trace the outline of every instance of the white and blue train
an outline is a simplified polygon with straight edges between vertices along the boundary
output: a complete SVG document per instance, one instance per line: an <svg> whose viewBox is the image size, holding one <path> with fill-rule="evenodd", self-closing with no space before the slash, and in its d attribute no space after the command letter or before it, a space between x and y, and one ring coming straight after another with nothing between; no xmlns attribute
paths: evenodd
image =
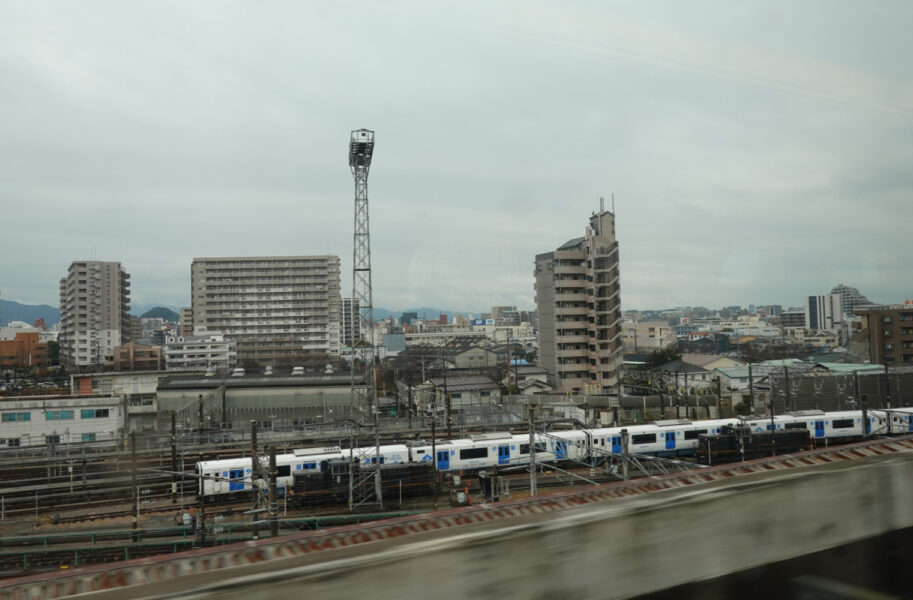
<svg viewBox="0 0 913 600"><path fill-rule="evenodd" d="M294 475L320 472L329 460L356 460L365 464L393 464L432 463L438 471L459 471L529 464L530 438L528 434L491 433L457 440L379 446L379 456L375 447L348 449L329 447L300 449L288 454L277 455L277 487L284 489L292 486ZM536 434L535 449L538 461L580 460L622 454L626 435L629 453L665 457L694 455L701 434L718 434L724 426L747 425L754 432L771 431L771 418L731 418L698 421L680 420L658 421L643 425L563 431ZM890 434L913 433L913 408L888 410L871 410L867 412L867 425L863 427L863 412L858 410L833 412L803 411L774 416L773 425L777 430L804 428L816 444L838 443L861 438L865 434ZM255 483L260 488L266 483L262 480L254 481L250 457L197 462L196 470L200 483L199 492L206 498L250 490Z"/></svg>

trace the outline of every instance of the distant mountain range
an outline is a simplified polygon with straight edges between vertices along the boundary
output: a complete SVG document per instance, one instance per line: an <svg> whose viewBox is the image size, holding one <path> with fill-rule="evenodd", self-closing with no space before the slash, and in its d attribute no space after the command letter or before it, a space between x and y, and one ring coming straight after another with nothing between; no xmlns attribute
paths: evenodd
<svg viewBox="0 0 913 600"><path fill-rule="evenodd" d="M0 300L0 325L6 326L12 321L23 321L32 324L35 319L43 318L47 327L51 327L60 321L59 308L47 305L30 305L8 300ZM393 310L377 307L374 310L375 319L382 319L390 316L399 319L404 312L416 312L419 319L436 319L442 314L446 314L450 320L457 314L468 315L474 318L478 313L444 310L428 307ZM178 319L177 308L167 305L146 304L131 306L130 314L145 317L160 317L176 322Z"/></svg>
<svg viewBox="0 0 913 600"><path fill-rule="evenodd" d="M165 307L158 306L147 311L140 315L140 318L160 318L168 322L175 323L179 322L179 313Z"/></svg>
<svg viewBox="0 0 913 600"><path fill-rule="evenodd" d="M44 319L46 327L50 327L59 322L60 318L59 309L55 307L47 305L32 305L24 304L14 301L0 299L0 326L8 326L11 321L22 321L31 325L36 319Z"/></svg>

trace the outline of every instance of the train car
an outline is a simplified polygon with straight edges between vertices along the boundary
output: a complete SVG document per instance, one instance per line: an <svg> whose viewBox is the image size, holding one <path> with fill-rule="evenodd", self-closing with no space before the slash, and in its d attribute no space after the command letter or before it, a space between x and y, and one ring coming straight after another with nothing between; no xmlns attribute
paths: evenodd
<svg viewBox="0 0 913 600"><path fill-rule="evenodd" d="M315 472L295 474L290 501L293 506L306 509L320 506L348 504L350 487L350 478L354 472L355 481L373 480L374 467L352 462L348 460L333 459L325 462L322 469ZM436 469L429 462L419 463L385 464L380 467L383 501L395 504L401 504L403 500L416 497L427 497L433 495ZM365 468L369 472L362 472Z"/></svg>
<svg viewBox="0 0 913 600"><path fill-rule="evenodd" d="M701 436L719 434L724 428L742 425L752 434L771 433L771 419L757 417L697 421L669 420L625 427L600 428L536 434L537 461L582 460L598 456L616 455L623 453L623 436L628 435L628 453L670 457L694 454L700 443ZM415 442L410 445L394 444L380 446L380 464L386 466L416 464L426 464L438 471L476 470L500 466L528 465L530 450L527 434L490 433L468 438L436 443ZM844 442L862 438L865 434L879 434L913 432L913 407L889 410L875 409L867 411L867 424L863 423L862 411L801 411L774 416L773 432L806 431L815 444ZM375 447L342 450L338 447L308 448L277 456L277 482L280 489L290 487L296 474L321 472L329 461L348 461L354 456L359 464L370 465L377 461ZM250 458L197 462L197 473L200 478L199 494L212 497L248 491L255 486L265 485L264 480L253 480Z"/></svg>
<svg viewBox="0 0 913 600"><path fill-rule="evenodd" d="M626 430L629 437L629 453L648 454L660 456L685 456L694 454L700 434L718 433L721 427L738 423L739 419L716 419L702 421L676 420L656 421L652 423L638 426L590 429L591 445L591 455L621 454L623 450L622 430Z"/></svg>
<svg viewBox="0 0 913 600"><path fill-rule="evenodd" d="M380 445L379 450L380 462L382 465L395 464L402 464L410 462L410 452L408 446L401 444L394 444L392 445ZM355 448L351 453L352 457L357 461L366 464L376 464L378 456L378 448L374 446ZM342 451L343 458L349 458L349 451Z"/></svg>
<svg viewBox="0 0 913 600"><path fill-rule="evenodd" d="M879 414L885 421L889 434L896 434L913 433L913 408L907 407L888 409L871 411Z"/></svg>
<svg viewBox="0 0 913 600"><path fill-rule="evenodd" d="M724 425L719 433L701 435L695 454L698 460L709 465L764 457L776 454L786 454L808 450L813 447L809 431L803 428L795 429L754 430L747 424L734 426Z"/></svg>
<svg viewBox="0 0 913 600"><path fill-rule="evenodd" d="M549 451L554 454L556 460L584 460L592 454L592 442L593 436L591 430L574 430L570 431L553 432L546 446Z"/></svg>
<svg viewBox="0 0 913 600"><path fill-rule="evenodd" d="M233 459L225 459L213 461L202 461L196 464L196 472L199 479L199 493L206 497L216 497L232 493L250 492L255 486L259 487L265 484L265 477L258 480L254 479L250 456ZM339 447L323 447L296 450L291 454L277 455L277 487L284 489L291 486L293 473L298 472L319 470L323 461L342 458L342 453ZM261 465L264 476L268 466L265 462Z"/></svg>

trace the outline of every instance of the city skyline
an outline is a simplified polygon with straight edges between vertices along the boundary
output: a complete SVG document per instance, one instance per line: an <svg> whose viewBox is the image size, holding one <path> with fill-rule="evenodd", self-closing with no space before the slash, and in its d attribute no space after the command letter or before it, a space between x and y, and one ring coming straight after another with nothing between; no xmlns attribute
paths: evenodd
<svg viewBox="0 0 913 600"><path fill-rule="evenodd" d="M7 4L0 8L0 70L7 84L0 96L0 167L4 262L0 274L3 299L54 305L59 279L73 260L119 261L132 274L132 303L190 306L190 265L194 256L339 255L343 297L351 294L353 188L345 157L350 129L375 129L378 141L370 183L374 303L378 307L436 306L480 313L497 304L532 307L534 254L565 243L579 228L580 217L614 201L621 252L621 302L624 309L772 303L795 306L843 281L879 303L895 303L909 297L908 243L899 224L913 218L913 180L906 157L913 155L913 86L905 27L913 10L906 2L884 3L873 9L843 2L631 5L467 4L442 10L410 3L247 6L229 2L218 12L174 2L132 6L87 2L76 5Z"/></svg>

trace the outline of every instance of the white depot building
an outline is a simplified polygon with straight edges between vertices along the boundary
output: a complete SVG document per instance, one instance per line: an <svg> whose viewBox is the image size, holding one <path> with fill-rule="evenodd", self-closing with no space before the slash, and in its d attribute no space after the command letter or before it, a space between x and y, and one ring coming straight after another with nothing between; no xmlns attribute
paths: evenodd
<svg viewBox="0 0 913 600"><path fill-rule="evenodd" d="M234 341L226 339L224 335L208 335L206 336L170 336L165 339L164 351L165 369L169 371L195 371L218 370L226 371L234 367L237 361L236 345Z"/></svg>
<svg viewBox="0 0 913 600"><path fill-rule="evenodd" d="M124 409L121 396L99 396L66 398L58 396L32 396L28 397L7 397L0 399L0 450L32 446L114 441L123 437L125 424Z"/></svg>

